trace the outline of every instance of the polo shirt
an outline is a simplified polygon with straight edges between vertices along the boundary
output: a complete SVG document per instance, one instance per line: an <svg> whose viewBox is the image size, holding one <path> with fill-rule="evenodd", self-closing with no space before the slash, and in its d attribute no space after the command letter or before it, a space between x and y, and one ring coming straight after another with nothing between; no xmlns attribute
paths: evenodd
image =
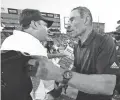
<svg viewBox="0 0 120 100"><path fill-rule="evenodd" d="M112 37L108 36L108 35L96 33L95 31L92 31L88 38L87 39L82 45L80 40L74 47L74 65L76 69L76 72L86 74L107 74L107 71L115 61L116 57L116 53L114 41L113 41ZM96 94L91 94L85 93L81 91L80 92L79 90L78 95L76 100L110 100L111 96L102 95Z"/></svg>

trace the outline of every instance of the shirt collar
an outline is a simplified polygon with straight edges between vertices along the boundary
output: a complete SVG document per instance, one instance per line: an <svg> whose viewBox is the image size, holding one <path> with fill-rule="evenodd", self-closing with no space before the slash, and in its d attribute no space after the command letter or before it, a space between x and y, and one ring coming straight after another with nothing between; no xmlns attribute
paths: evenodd
<svg viewBox="0 0 120 100"><path fill-rule="evenodd" d="M81 45L81 41L79 39L79 45L82 46L82 47L86 46L90 44L94 38L96 34L93 30L92 30L89 36L83 44Z"/></svg>

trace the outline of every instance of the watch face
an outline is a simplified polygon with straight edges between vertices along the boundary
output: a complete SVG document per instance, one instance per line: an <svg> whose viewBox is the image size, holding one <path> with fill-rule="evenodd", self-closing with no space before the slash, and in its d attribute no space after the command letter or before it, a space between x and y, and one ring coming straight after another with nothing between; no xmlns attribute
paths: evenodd
<svg viewBox="0 0 120 100"><path fill-rule="evenodd" d="M70 71L65 71L64 74L64 78L68 79L72 78L72 72Z"/></svg>

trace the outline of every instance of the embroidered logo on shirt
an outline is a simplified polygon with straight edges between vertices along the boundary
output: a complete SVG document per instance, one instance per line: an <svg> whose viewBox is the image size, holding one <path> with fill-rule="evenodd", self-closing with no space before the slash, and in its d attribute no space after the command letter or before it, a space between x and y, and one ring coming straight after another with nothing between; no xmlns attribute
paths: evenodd
<svg viewBox="0 0 120 100"><path fill-rule="evenodd" d="M118 69L119 69L119 66L114 62L111 67L111 68Z"/></svg>

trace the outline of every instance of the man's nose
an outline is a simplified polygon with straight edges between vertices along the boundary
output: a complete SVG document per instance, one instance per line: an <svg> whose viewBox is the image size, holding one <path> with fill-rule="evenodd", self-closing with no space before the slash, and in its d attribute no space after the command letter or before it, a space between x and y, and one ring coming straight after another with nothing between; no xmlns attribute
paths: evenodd
<svg viewBox="0 0 120 100"><path fill-rule="evenodd" d="M70 21L68 21L68 27L72 26L71 25Z"/></svg>
<svg viewBox="0 0 120 100"><path fill-rule="evenodd" d="M67 28L67 30L70 29L71 25L70 26L70 21L68 21L67 26L66 30Z"/></svg>
<svg viewBox="0 0 120 100"><path fill-rule="evenodd" d="M71 26L72 25L68 24L66 30L67 28L68 33L71 29Z"/></svg>

